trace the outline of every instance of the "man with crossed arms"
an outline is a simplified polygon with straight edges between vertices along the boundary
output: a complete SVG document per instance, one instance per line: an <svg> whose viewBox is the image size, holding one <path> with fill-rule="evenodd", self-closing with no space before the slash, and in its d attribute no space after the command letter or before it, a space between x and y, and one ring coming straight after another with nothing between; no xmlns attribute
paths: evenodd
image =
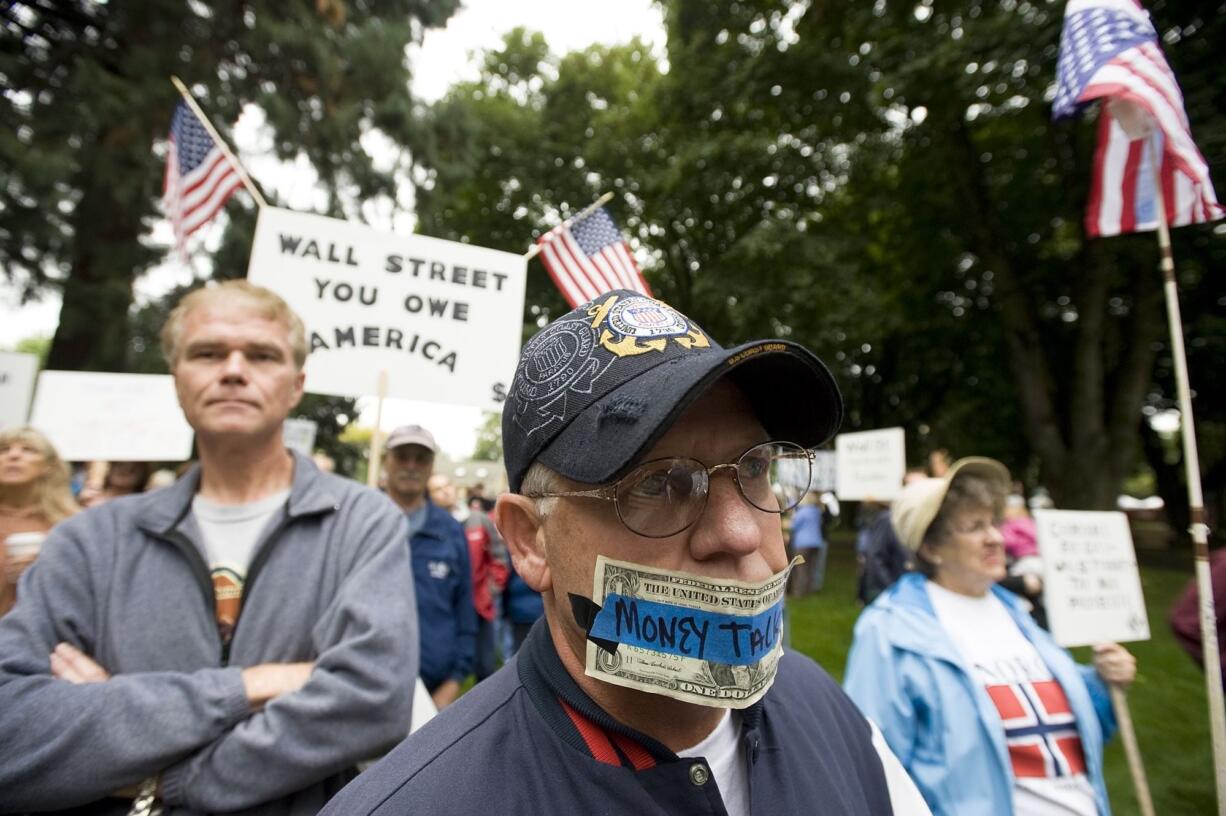
<svg viewBox="0 0 1226 816"><path fill-rule="evenodd" d="M294 816L316 813L354 774L357 763L387 750L406 734L419 649L404 517L386 497L353 482L320 472L310 460L284 448L281 425L303 394L306 347L302 323L277 295L241 280L193 291L172 313L161 336L181 407L196 436L200 463L168 489L109 502L56 527L20 585L20 600L0 628L0 812L35 810L99 814L229 812Z"/></svg>

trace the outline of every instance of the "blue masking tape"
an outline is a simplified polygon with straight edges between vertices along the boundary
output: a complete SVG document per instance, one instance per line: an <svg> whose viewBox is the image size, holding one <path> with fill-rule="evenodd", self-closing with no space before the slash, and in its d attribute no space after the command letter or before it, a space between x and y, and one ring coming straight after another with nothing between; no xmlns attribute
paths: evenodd
<svg viewBox="0 0 1226 816"><path fill-rule="evenodd" d="M781 634L784 603L782 599L764 612L751 616L723 614L610 593L605 597L603 607L597 615L588 636L663 653L734 665L749 665L759 661L774 648Z"/></svg>

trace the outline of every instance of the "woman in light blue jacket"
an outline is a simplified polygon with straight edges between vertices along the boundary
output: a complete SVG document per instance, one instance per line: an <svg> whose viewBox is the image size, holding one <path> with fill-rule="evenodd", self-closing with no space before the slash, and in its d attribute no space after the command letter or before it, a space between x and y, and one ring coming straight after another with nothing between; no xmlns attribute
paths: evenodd
<svg viewBox="0 0 1226 816"><path fill-rule="evenodd" d="M895 502L890 517L900 540L914 553L919 571L906 575L864 611L857 623L845 678L846 691L877 725L924 795L934 815L993 816L1052 814L1108 816L1110 810L1102 774L1103 743L1116 728L1107 683L1128 684L1135 675L1135 660L1115 643L1096 647L1093 667L1080 666L1033 621L1016 597L994 584L1006 574L1003 541L994 524L1009 482L1007 470L996 461L976 458L957 461L944 478L910 484Z"/></svg>

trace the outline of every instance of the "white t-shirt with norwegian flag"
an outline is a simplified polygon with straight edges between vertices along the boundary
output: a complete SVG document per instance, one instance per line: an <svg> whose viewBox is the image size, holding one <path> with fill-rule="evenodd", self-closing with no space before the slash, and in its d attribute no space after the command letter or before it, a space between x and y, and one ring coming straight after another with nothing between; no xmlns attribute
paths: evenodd
<svg viewBox="0 0 1226 816"><path fill-rule="evenodd" d="M971 672L972 679L982 685L999 712L1015 780L1014 811L1017 816L1049 816L1056 814L1096 815L1097 809L1073 712L1064 692L1033 645L1027 640L1001 601L990 592L981 598L958 594L929 581L927 586L936 614Z"/></svg>

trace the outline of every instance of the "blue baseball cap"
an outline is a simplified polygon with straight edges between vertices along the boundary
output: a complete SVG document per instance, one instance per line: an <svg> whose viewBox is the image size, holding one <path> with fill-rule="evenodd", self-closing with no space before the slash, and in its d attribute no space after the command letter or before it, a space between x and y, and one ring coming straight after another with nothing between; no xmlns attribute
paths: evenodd
<svg viewBox="0 0 1226 816"><path fill-rule="evenodd" d="M814 448L828 441L840 427L843 412L841 396L832 374L817 356L798 344L778 339L754 341L725 350L688 318L665 303L628 289L608 292L549 323L528 341L523 350L504 406L502 422L504 456L511 491L518 492L529 466L538 461L571 480L588 484L606 484L626 474L695 400L726 376L746 395L759 421L773 438Z"/></svg>

